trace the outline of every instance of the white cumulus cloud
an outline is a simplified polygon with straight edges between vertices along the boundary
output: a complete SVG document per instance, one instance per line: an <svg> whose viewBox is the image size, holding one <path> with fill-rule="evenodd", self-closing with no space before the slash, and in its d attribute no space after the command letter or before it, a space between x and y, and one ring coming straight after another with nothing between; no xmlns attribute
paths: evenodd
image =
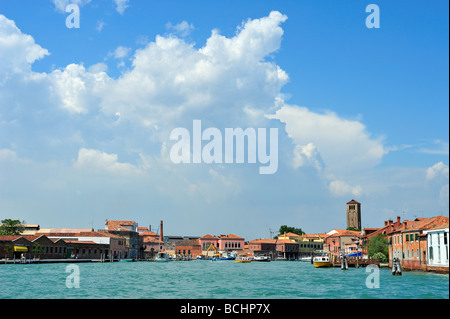
<svg viewBox="0 0 450 319"><path fill-rule="evenodd" d="M287 134L291 137L294 143L302 148L306 147L313 142L315 156L320 155L326 167L332 172L341 174L374 167L381 162L383 155L387 153L383 146L381 139L373 138L362 123L358 121L344 119L332 112L328 112L324 114L315 113L304 107L285 105L274 114L268 118L277 119L284 123Z"/></svg>
<svg viewBox="0 0 450 319"><path fill-rule="evenodd" d="M106 172L114 174L123 175L137 175L142 173L143 171L138 167L128 163L123 163L119 162L117 154L109 154L98 150L92 149L81 148L78 153L78 157L74 164L74 168L95 172Z"/></svg>
<svg viewBox="0 0 450 319"><path fill-rule="evenodd" d="M114 0L114 2L116 6L116 11L123 15L125 9L129 7L128 2L129 4L129 0Z"/></svg>
<svg viewBox="0 0 450 319"><path fill-rule="evenodd" d="M35 42L32 36L23 34L12 20L7 19L5 16L0 14L0 84L8 78L12 74L27 72L31 70L30 65L35 61L49 55L49 51L34 43Z"/></svg>

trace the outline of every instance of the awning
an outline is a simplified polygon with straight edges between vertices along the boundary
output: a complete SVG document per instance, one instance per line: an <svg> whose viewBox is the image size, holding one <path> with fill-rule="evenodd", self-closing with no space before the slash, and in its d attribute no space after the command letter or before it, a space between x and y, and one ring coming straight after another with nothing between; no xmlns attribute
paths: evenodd
<svg viewBox="0 0 450 319"><path fill-rule="evenodd" d="M28 252L28 248L24 246L14 246L14 252Z"/></svg>
<svg viewBox="0 0 450 319"><path fill-rule="evenodd" d="M361 252L354 252L356 253L351 253L344 256L348 257L359 257L361 256Z"/></svg>

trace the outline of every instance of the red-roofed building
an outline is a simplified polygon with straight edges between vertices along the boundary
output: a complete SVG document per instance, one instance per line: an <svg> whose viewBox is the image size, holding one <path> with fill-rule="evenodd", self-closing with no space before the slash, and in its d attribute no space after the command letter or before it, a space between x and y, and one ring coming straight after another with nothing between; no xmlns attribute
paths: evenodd
<svg viewBox="0 0 450 319"><path fill-rule="evenodd" d="M427 270L427 234L424 234L424 231L442 227L449 222L449 218L445 216L435 216L437 217L425 218L417 218L413 221L405 221L394 231L388 235L389 241L389 261L391 266L393 258L399 259L401 266L407 270Z"/></svg>
<svg viewBox="0 0 450 319"><path fill-rule="evenodd" d="M254 256L261 255L265 255L271 257L271 259L274 259L276 255L277 247L277 240L275 239L254 239L256 240L249 241L246 247L249 251L251 251Z"/></svg>
<svg viewBox="0 0 450 319"><path fill-rule="evenodd" d="M98 230L102 232L107 232L111 234L118 235L126 239L127 250L123 258L141 258L141 248L143 245L142 239L137 231L138 224L134 221L118 220L105 220L105 230Z"/></svg>
<svg viewBox="0 0 450 319"><path fill-rule="evenodd" d="M298 259L299 248L299 244L296 242L292 240L286 239L277 239L276 243L277 247L276 246L277 252L277 259L281 259L294 260Z"/></svg>
<svg viewBox="0 0 450 319"><path fill-rule="evenodd" d="M177 256L177 258L197 258L197 256L201 256L202 254L202 249L198 239L193 239L189 240L186 240L176 243L175 253Z"/></svg>
<svg viewBox="0 0 450 319"><path fill-rule="evenodd" d="M209 248L214 251L211 247L212 244L217 251L242 251L244 248L245 242L244 238L233 234L228 234L226 235L222 234L218 237L208 234L199 238L199 243L201 247L202 251L206 252Z"/></svg>
<svg viewBox="0 0 450 319"><path fill-rule="evenodd" d="M222 234L219 236L218 245L218 250L221 251L236 251L243 250L245 242L243 237L238 236L233 234L223 235Z"/></svg>
<svg viewBox="0 0 450 319"><path fill-rule="evenodd" d="M206 251L212 244L217 250L218 248L218 244L219 238L218 238L215 236L208 234L199 238L199 243L201 247L202 251Z"/></svg>
<svg viewBox="0 0 450 319"><path fill-rule="evenodd" d="M117 258L115 259L127 258L128 250L125 237L102 231L100 232L82 230L81 232L57 233L59 232L45 233L51 239L55 239L59 238L64 240L69 243L68 248L68 256L70 257L82 259L103 259Z"/></svg>
<svg viewBox="0 0 450 319"><path fill-rule="evenodd" d="M59 259L67 257L67 244L65 241L57 239L50 239L44 235L0 235L0 258L14 258L19 259L23 254L25 258L29 259L33 258L48 259Z"/></svg>
<svg viewBox="0 0 450 319"><path fill-rule="evenodd" d="M348 252L351 246L353 252L360 251L361 247L361 231L352 231L348 230L334 229L328 233L324 240L323 250L331 255L338 256L342 255L346 253L346 247Z"/></svg>

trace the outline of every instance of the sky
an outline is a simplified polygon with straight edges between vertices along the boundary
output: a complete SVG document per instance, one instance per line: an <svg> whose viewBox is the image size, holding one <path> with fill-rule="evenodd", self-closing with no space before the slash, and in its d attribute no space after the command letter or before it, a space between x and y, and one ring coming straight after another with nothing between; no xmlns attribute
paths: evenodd
<svg viewBox="0 0 450 319"><path fill-rule="evenodd" d="M104 228L105 220L132 220L155 231L163 219L165 234L189 236L236 234L246 239L267 238L282 225L297 227L308 233L321 233L346 228L346 202L354 199L362 203L362 227L381 227L386 219L448 216L449 206L449 43L448 2L315 0L204 1L82 0L1 0L0 5L0 218L18 219L47 228ZM225 128L265 129L268 142L270 129L277 129L277 168L274 174L260 174L261 162L253 163L247 158L244 162L175 163L169 154L178 141L170 138L173 129L184 128L193 135L195 119L201 121L202 129L215 128L224 135ZM365 8L372 3L378 6L379 28L369 28L374 12ZM79 10L79 26L70 28L75 21L74 12L65 8L74 3Z"/></svg>

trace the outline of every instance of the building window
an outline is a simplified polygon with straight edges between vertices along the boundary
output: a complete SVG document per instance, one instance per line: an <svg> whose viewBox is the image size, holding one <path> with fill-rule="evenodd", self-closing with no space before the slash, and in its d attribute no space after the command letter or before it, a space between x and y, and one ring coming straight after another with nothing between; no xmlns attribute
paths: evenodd
<svg viewBox="0 0 450 319"><path fill-rule="evenodd" d="M419 235L417 232L415 235L415 240L417 241L419 237Z"/></svg>
<svg viewBox="0 0 450 319"><path fill-rule="evenodd" d="M429 247L429 254L430 260L433 260L434 259L433 252L433 247Z"/></svg>

